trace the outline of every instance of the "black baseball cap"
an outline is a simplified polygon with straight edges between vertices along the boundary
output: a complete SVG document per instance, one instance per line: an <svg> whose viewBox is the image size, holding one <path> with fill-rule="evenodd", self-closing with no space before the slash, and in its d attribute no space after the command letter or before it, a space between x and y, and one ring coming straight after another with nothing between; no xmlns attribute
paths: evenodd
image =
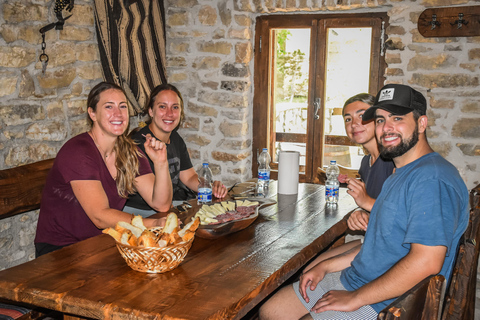
<svg viewBox="0 0 480 320"><path fill-rule="evenodd" d="M365 111L362 117L363 122L375 118L375 111L379 108L390 112L396 115L404 115L413 111L416 110L422 115L426 114L427 103L425 98L421 93L406 85L396 84L388 84L383 87L376 96L374 105Z"/></svg>

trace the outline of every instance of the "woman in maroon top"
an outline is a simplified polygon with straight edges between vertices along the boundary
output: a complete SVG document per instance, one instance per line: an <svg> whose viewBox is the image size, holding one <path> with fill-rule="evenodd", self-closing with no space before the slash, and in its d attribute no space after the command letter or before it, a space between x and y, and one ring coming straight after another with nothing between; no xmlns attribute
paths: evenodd
<svg viewBox="0 0 480 320"><path fill-rule="evenodd" d="M90 130L71 139L61 148L47 179L42 198L35 243L37 257L44 254L99 234L105 227L112 227L119 221L131 222L132 215L121 211L126 201L128 195L138 191L151 207L158 211L166 211L171 207L172 189L165 143L148 136L144 145L148 157L154 162L154 175L146 157L127 135L129 120L127 100L123 89L114 84L103 82L92 88L87 101L87 111L91 126ZM163 226L166 218L156 219L143 219L146 227Z"/></svg>

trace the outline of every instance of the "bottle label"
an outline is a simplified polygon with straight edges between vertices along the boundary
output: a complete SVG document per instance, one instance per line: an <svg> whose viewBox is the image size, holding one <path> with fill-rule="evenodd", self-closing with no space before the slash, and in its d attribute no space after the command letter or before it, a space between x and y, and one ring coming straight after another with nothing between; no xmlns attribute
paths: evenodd
<svg viewBox="0 0 480 320"><path fill-rule="evenodd" d="M258 175L258 179L261 180L270 180L270 171L260 171L259 169Z"/></svg>
<svg viewBox="0 0 480 320"><path fill-rule="evenodd" d="M339 188L338 186L328 185L326 187L326 197L327 199L332 198L338 198Z"/></svg>
<svg viewBox="0 0 480 320"><path fill-rule="evenodd" d="M212 189L210 188L199 188L198 193L198 202L204 203L208 203L212 201Z"/></svg>

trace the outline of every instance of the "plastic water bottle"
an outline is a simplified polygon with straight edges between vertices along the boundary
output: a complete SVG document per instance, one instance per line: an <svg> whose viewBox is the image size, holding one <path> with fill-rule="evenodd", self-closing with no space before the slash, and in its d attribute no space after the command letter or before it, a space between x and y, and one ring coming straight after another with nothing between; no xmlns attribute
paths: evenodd
<svg viewBox="0 0 480 320"><path fill-rule="evenodd" d="M326 182L325 191L325 201L327 206L337 205L339 196L339 180L338 182L339 169L337 165L335 160L330 160L330 166L327 168L326 173L327 178Z"/></svg>
<svg viewBox="0 0 480 320"><path fill-rule="evenodd" d="M270 166L271 158L268 152L268 148L263 148L263 149L259 156L258 160L259 164L258 171L258 179L256 189L256 195L265 197L268 193L269 189L270 173Z"/></svg>
<svg viewBox="0 0 480 320"><path fill-rule="evenodd" d="M209 167L208 162L204 162L201 169L199 170L198 175L199 182L198 191L197 204L206 204L212 202L212 173Z"/></svg>

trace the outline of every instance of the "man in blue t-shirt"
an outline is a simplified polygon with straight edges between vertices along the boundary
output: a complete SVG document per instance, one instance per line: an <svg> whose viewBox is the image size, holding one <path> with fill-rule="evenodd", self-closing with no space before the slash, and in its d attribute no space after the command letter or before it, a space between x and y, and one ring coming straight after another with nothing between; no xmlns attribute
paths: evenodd
<svg viewBox="0 0 480 320"><path fill-rule="evenodd" d="M392 301L428 276L434 274L443 274L448 281L451 274L459 241L468 224L468 191L456 168L431 149L426 138L427 119L426 112L427 101L422 94L406 85L391 84L383 87L376 97L375 104L363 114L364 122L375 118L376 134L382 157L393 159L397 170L385 181L381 192L372 209L364 244L341 255L322 261L300 277L300 281L282 289L264 304L260 311L260 319L376 319L378 313Z"/></svg>

